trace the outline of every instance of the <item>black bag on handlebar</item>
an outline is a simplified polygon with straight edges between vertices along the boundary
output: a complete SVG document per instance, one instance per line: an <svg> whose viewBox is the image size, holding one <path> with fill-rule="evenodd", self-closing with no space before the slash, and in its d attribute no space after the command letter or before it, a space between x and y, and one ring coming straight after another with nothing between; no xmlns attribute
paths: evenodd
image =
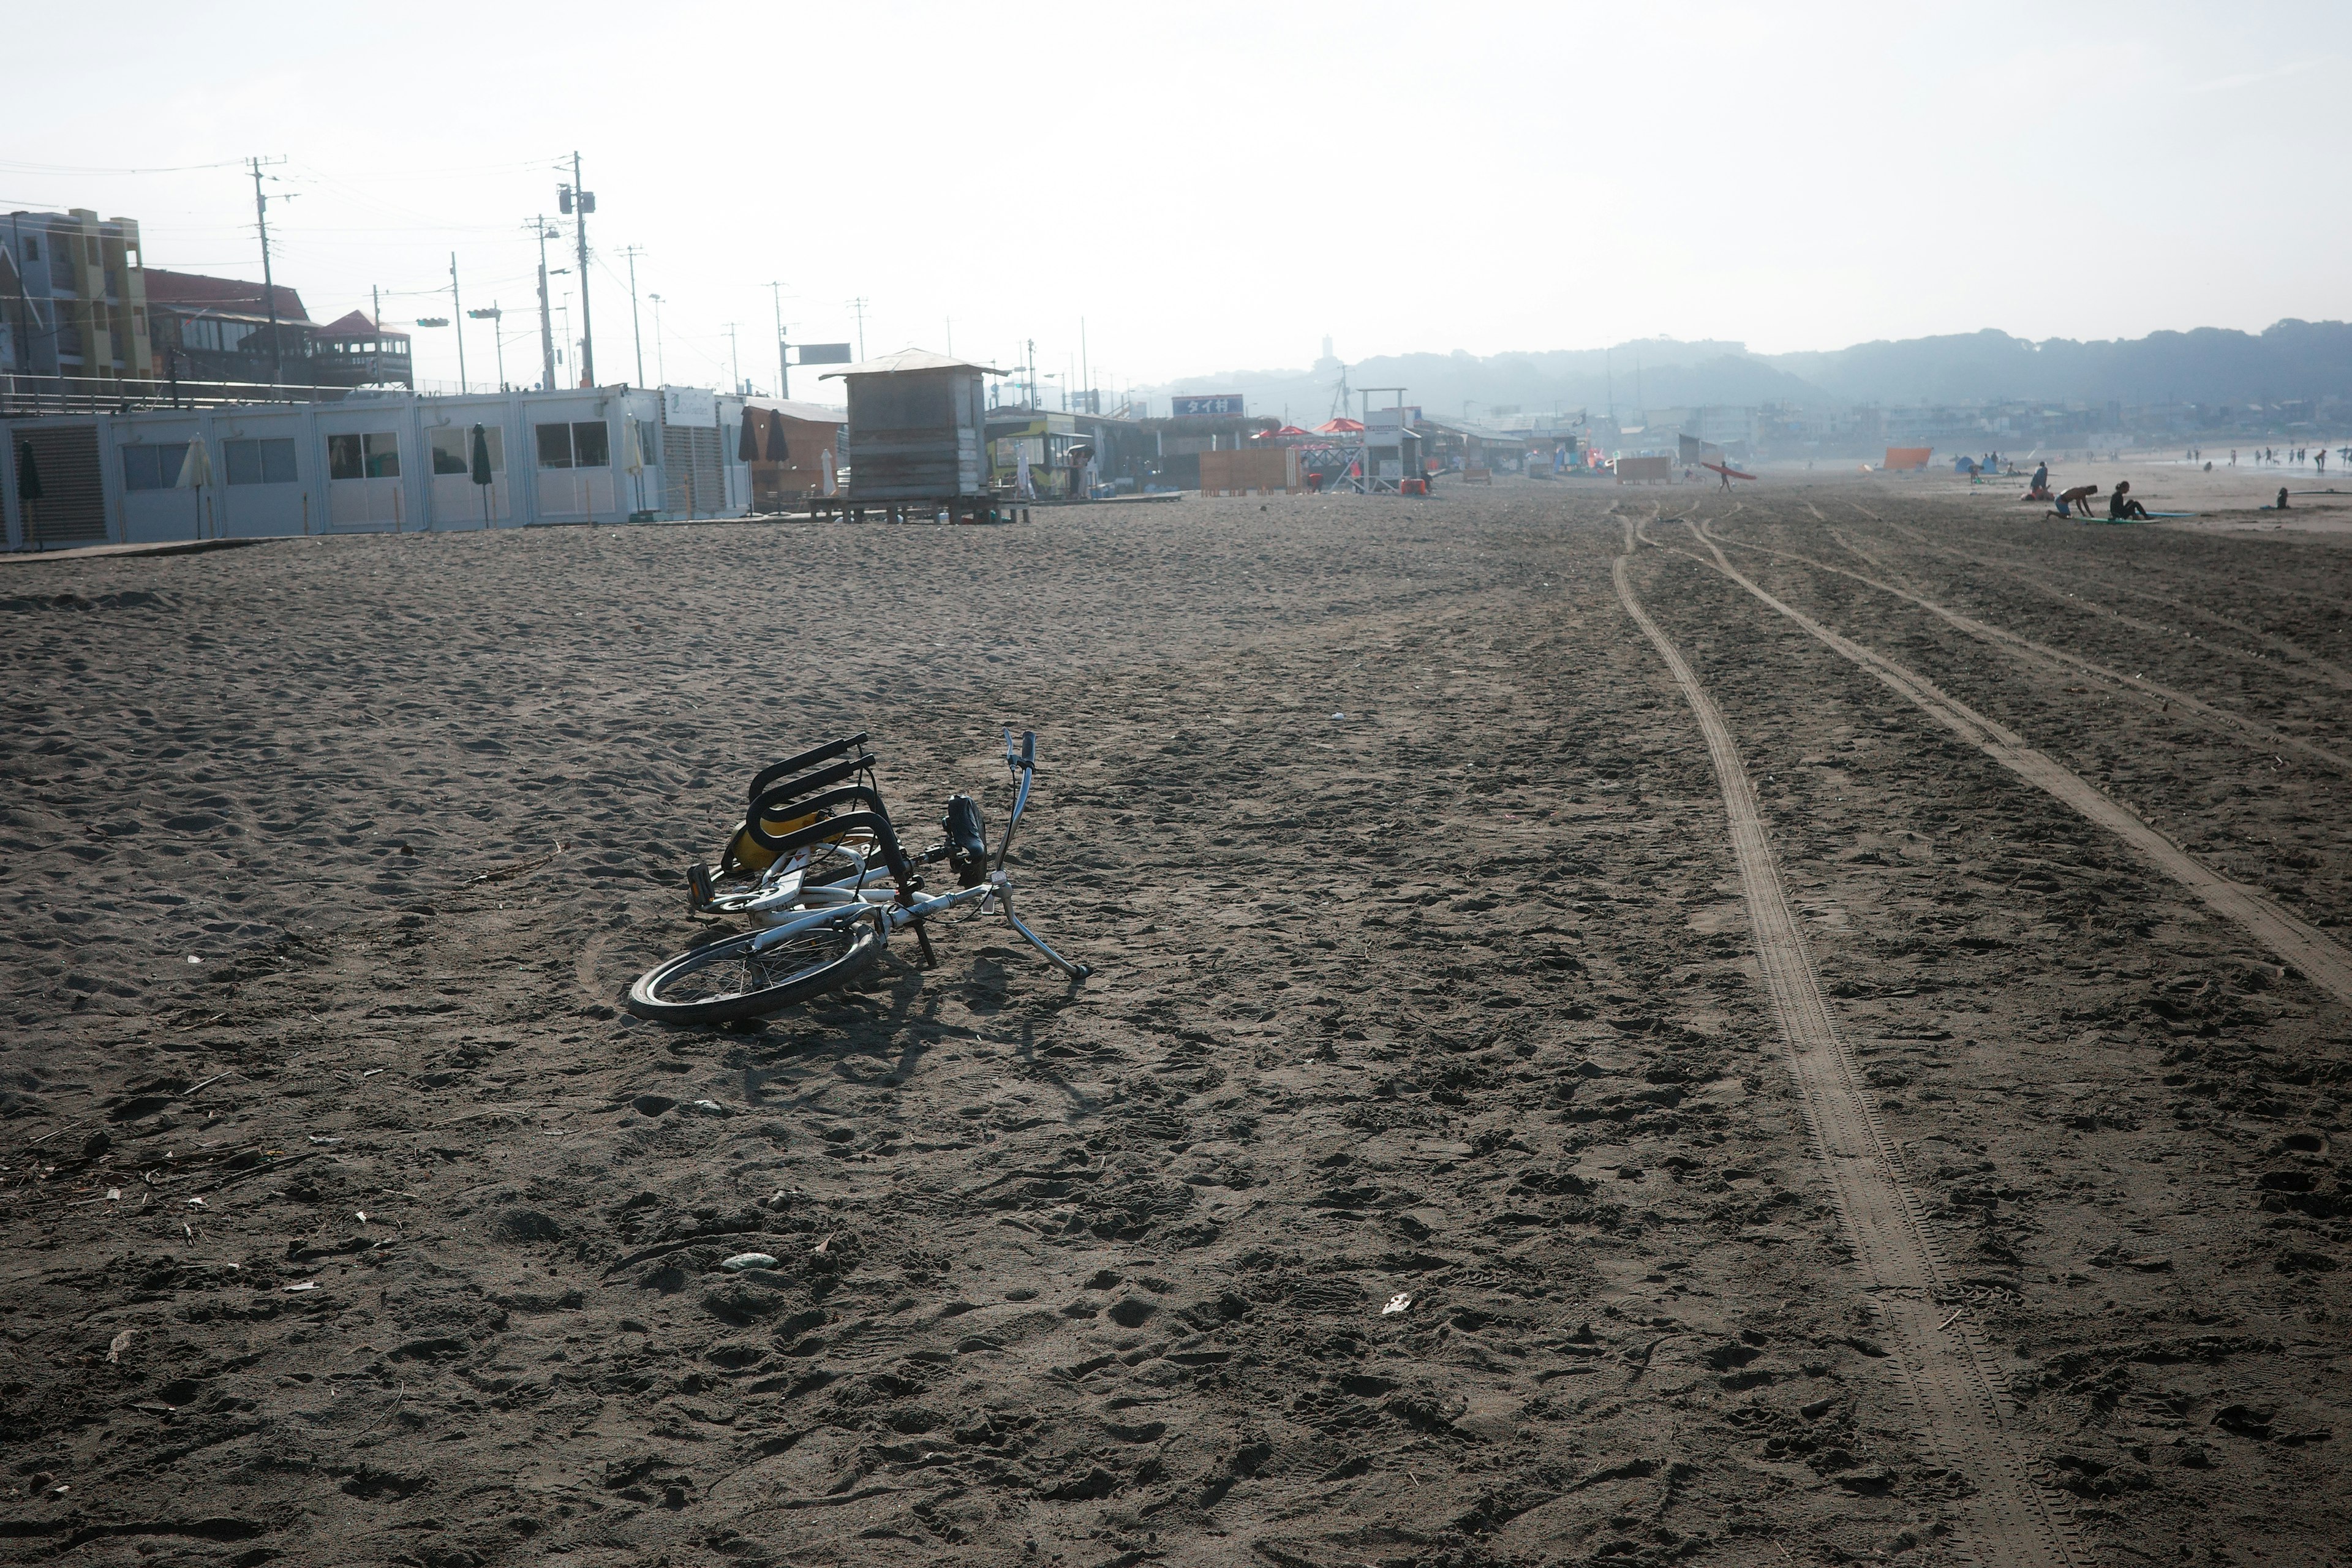
<svg viewBox="0 0 2352 1568"><path fill-rule="evenodd" d="M940 823L947 847L950 863L963 888L978 887L986 878L988 856L984 826L979 805L970 795L959 793L950 798Z"/></svg>

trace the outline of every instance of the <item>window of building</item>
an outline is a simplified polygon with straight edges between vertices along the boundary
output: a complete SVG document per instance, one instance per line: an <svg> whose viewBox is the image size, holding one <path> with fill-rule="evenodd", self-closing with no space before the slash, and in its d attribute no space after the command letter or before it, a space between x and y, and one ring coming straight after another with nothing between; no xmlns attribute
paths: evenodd
<svg viewBox="0 0 2352 1568"><path fill-rule="evenodd" d="M540 468L604 468L610 465L609 433L605 421L597 420L562 424L547 424L535 426Z"/></svg>
<svg viewBox="0 0 2352 1568"><path fill-rule="evenodd" d="M396 433L333 435L329 437L330 478L335 479L348 479L399 477L400 468Z"/></svg>
<svg viewBox="0 0 2352 1568"><path fill-rule="evenodd" d="M294 440L288 438L231 439L223 442L224 466L228 485L273 484L290 484L298 481Z"/></svg>
<svg viewBox="0 0 2352 1568"><path fill-rule="evenodd" d="M436 427L431 433L433 470L436 475L471 475L472 427L468 426ZM502 427L486 425L484 433L491 471L495 474L504 473Z"/></svg>
<svg viewBox="0 0 2352 1568"><path fill-rule="evenodd" d="M29 263L40 261L41 258L40 243L37 237L27 237L23 240L25 260Z"/></svg>
<svg viewBox="0 0 2352 1568"><path fill-rule="evenodd" d="M173 444L128 446L121 449L126 490L133 491L152 490L173 488L176 485L187 453L186 444Z"/></svg>

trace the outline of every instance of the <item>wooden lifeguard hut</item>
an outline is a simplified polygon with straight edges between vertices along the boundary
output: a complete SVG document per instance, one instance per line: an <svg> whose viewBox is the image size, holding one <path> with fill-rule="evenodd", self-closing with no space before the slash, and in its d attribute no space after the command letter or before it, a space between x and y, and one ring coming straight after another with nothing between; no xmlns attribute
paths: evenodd
<svg viewBox="0 0 2352 1568"><path fill-rule="evenodd" d="M846 384L846 493L817 510L861 519L874 513L891 521L947 516L950 521L990 521L1004 520L991 486L983 377L1004 372L927 351L912 348L826 374Z"/></svg>

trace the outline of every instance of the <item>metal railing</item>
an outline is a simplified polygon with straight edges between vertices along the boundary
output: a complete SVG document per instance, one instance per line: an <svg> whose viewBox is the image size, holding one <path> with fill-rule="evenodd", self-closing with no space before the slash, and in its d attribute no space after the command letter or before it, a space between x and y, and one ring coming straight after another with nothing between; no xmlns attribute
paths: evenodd
<svg viewBox="0 0 2352 1568"><path fill-rule="evenodd" d="M351 396L356 389L346 387L142 378L109 378L0 373L0 416L119 413L166 408L201 409L245 404L336 402Z"/></svg>

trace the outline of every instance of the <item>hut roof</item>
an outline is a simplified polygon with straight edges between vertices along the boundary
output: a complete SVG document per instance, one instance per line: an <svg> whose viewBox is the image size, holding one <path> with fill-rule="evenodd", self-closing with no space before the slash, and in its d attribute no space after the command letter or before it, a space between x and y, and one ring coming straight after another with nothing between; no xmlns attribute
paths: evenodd
<svg viewBox="0 0 2352 1568"><path fill-rule="evenodd" d="M820 379L938 370L968 369L996 375L1008 374L1001 370L925 350L910 347L893 353L825 373Z"/></svg>

